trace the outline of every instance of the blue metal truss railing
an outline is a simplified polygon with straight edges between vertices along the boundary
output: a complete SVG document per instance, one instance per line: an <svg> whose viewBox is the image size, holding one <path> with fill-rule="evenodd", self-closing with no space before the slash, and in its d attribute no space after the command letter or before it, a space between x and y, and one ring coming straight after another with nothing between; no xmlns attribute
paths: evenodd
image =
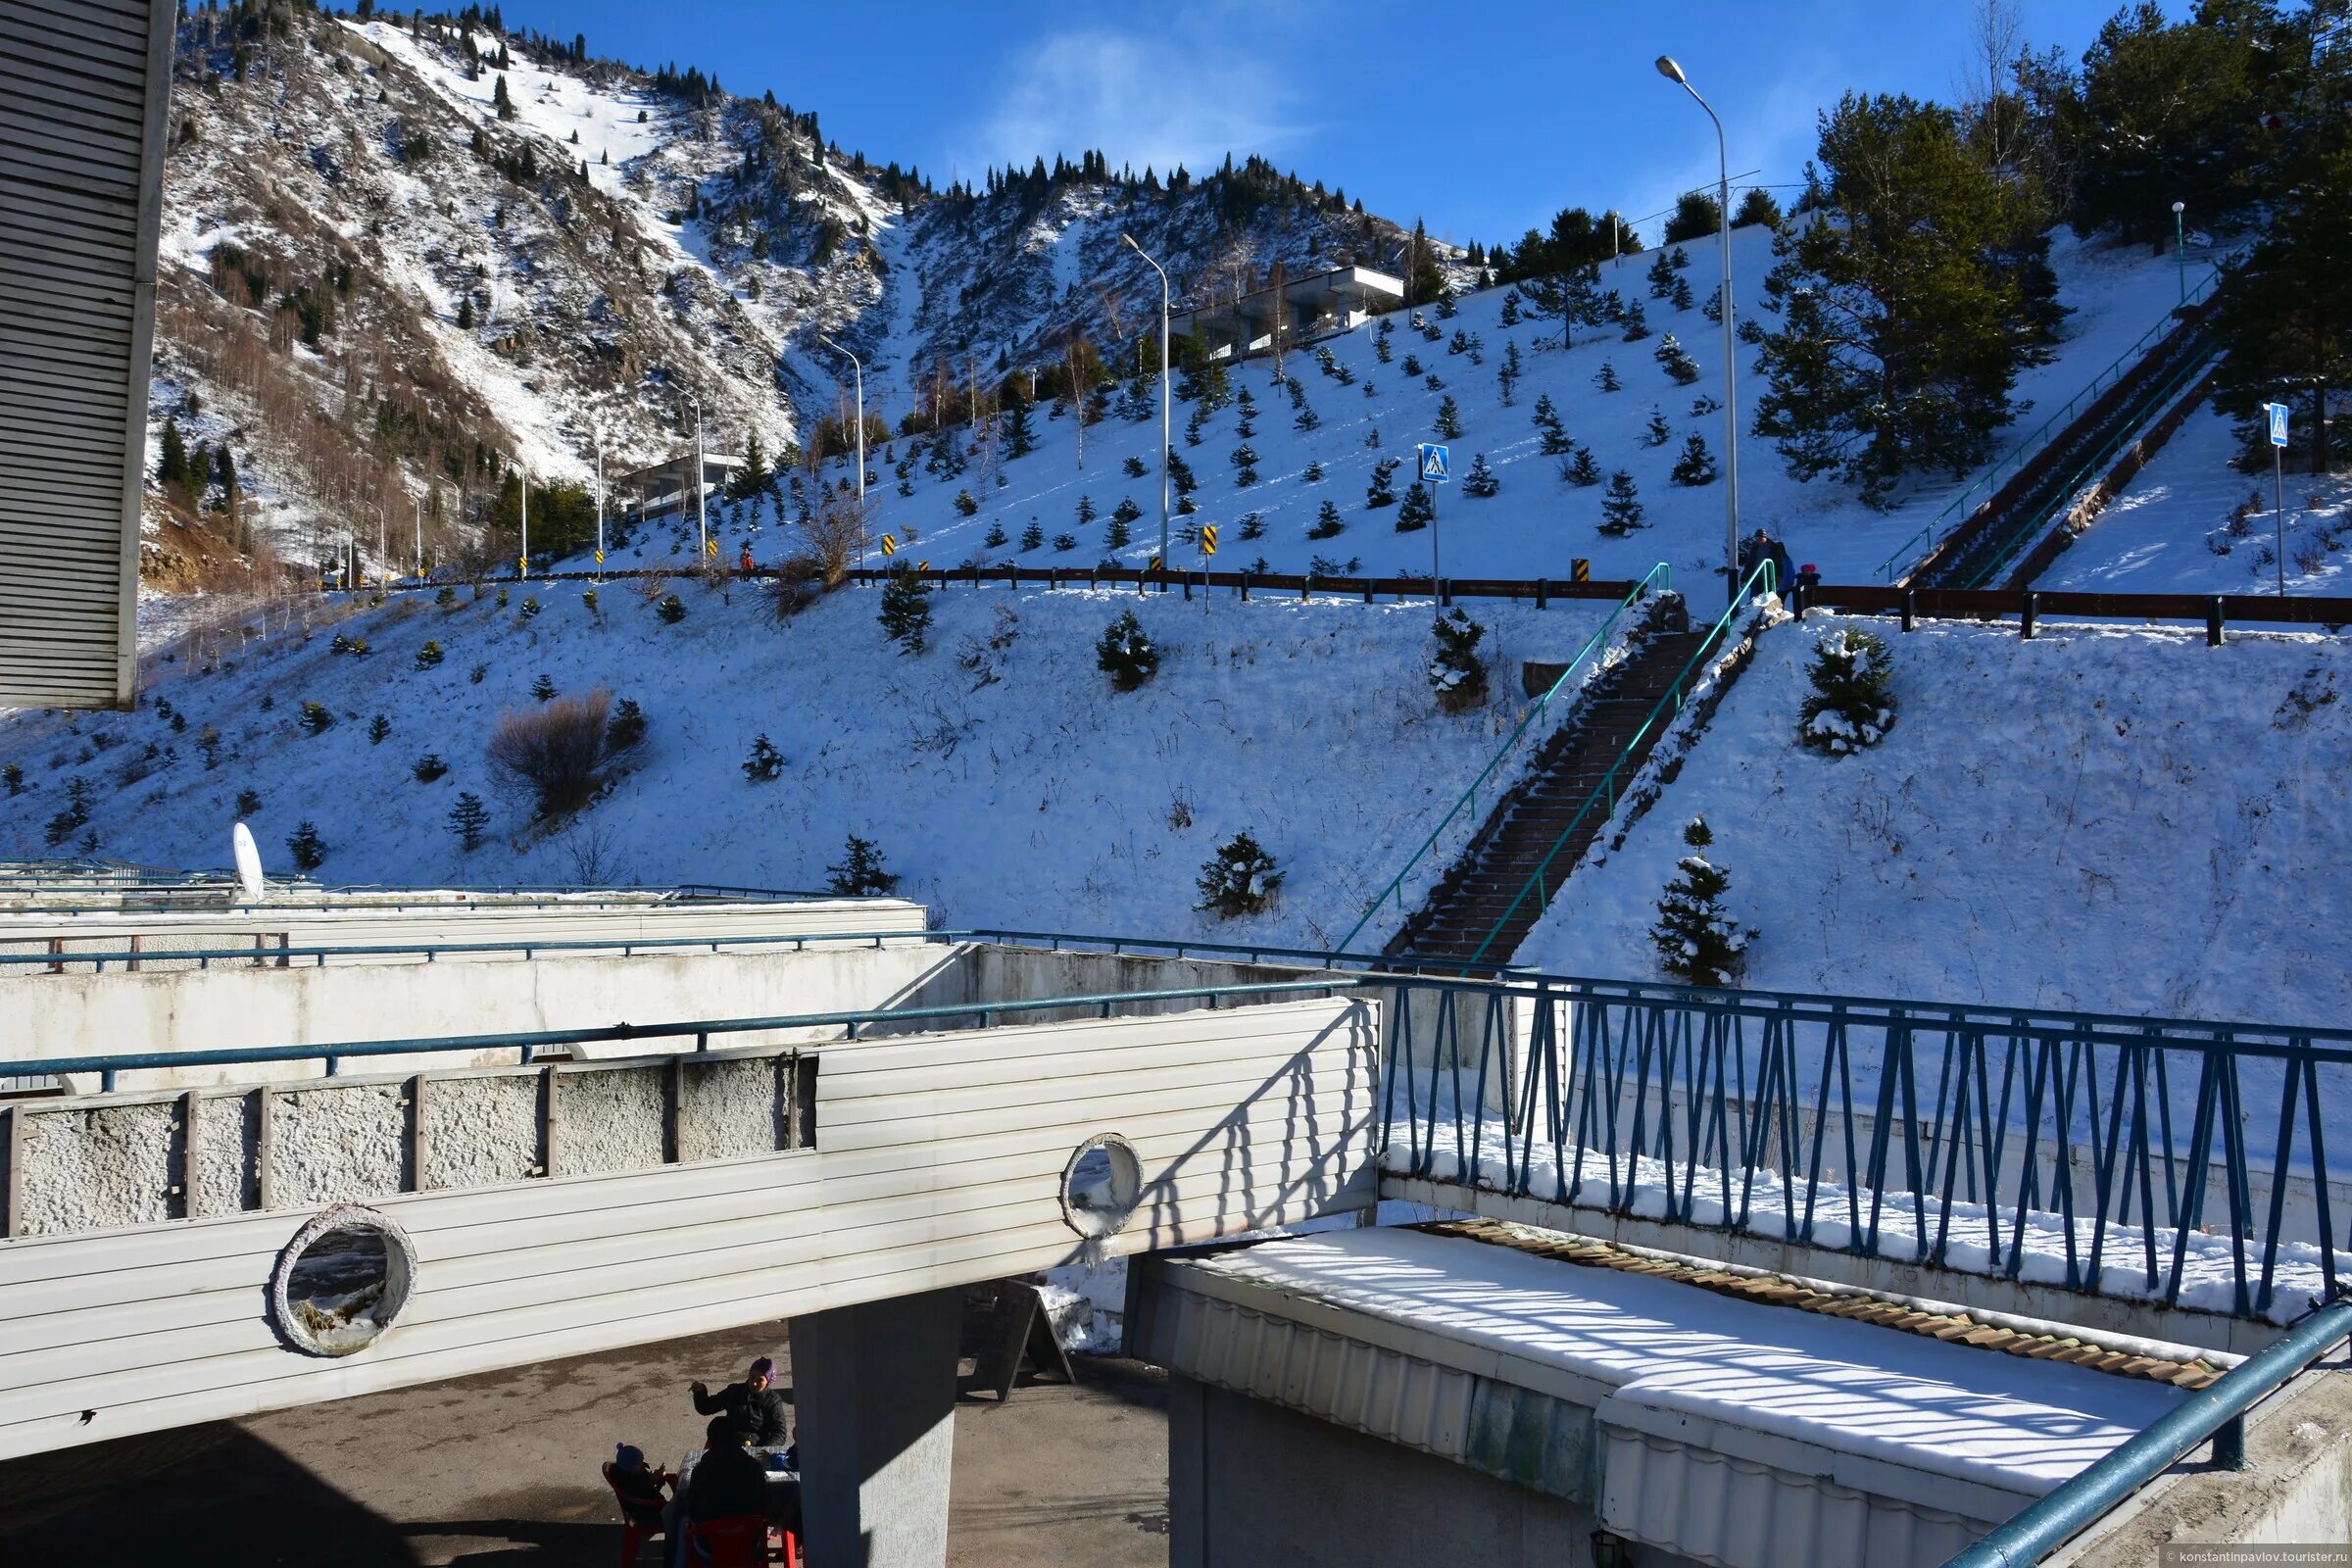
<svg viewBox="0 0 2352 1568"><path fill-rule="evenodd" d="M1792 1243L2250 1317L2278 1317L2293 1292L2332 1298L2348 1168L2326 1150L2327 1119L2352 1105L2352 1030L1974 1008L1544 978L1508 982L1397 977L1385 1028L1384 1117L1391 1172L1624 1215L1772 1236Z"/></svg>

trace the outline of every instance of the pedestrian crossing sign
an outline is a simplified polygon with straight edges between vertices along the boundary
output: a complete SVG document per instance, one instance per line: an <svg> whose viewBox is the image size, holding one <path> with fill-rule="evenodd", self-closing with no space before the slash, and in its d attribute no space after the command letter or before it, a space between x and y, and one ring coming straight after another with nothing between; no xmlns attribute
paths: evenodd
<svg viewBox="0 0 2352 1568"><path fill-rule="evenodd" d="M1449 447L1442 444L1422 443L1417 448L1419 462L1418 470L1420 479L1434 483L1449 481Z"/></svg>
<svg viewBox="0 0 2352 1568"><path fill-rule="evenodd" d="M2266 404L2269 422L2269 443L2276 447L2285 447L2288 443L2287 427L2288 412L2287 406L2282 403Z"/></svg>

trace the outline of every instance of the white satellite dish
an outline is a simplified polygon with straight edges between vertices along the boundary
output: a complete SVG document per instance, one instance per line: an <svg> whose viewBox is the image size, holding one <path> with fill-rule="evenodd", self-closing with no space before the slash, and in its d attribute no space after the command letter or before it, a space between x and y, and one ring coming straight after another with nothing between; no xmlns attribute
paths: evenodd
<svg viewBox="0 0 2352 1568"><path fill-rule="evenodd" d="M265 897L264 875L260 856L253 836L245 823L239 820L232 828L232 845L234 860L243 896L247 902L261 902Z"/></svg>

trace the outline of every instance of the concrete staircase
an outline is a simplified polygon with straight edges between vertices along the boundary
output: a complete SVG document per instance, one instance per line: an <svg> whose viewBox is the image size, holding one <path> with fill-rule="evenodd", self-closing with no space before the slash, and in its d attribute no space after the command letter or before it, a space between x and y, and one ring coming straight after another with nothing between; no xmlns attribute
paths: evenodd
<svg viewBox="0 0 2352 1568"><path fill-rule="evenodd" d="M1484 961L1505 960L1542 916L1560 881L1612 817L1615 804L1606 792L1592 797L1614 765L1620 792L1664 734L1672 710L1637 738L1644 719L1671 691L1710 633L1691 629L1679 610L1629 639L1629 655L1582 697L1572 716L1541 750L1526 781L1499 801L1462 854L1386 950L1389 956L1468 962L1485 944ZM1548 858L1542 882L1521 899Z"/></svg>

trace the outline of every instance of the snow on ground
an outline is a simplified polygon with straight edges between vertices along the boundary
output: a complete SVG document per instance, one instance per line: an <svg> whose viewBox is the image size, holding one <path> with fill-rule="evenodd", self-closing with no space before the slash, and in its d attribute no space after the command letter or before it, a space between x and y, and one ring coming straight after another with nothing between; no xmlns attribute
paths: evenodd
<svg viewBox="0 0 2352 1568"><path fill-rule="evenodd" d="M1562 350L1557 322L1501 323L1506 287L1466 296L1452 319L1417 313L1438 335L1429 341L1404 312L1389 316L1391 363L1380 362L1369 324L1286 356L1314 428L1297 429L1300 412L1262 357L1230 372L1257 404L1251 434L1242 437L1239 403L1206 417L1196 445L1185 432L1196 405L1175 404L1176 450L1197 476L1199 514L1176 524L1223 523L1217 567L1302 571L1317 558L1382 575L1430 570L1430 534L1396 531L1396 508L1366 506L1373 465L1396 457L1398 494L1411 479L1414 444L1434 440L1441 399L1453 397L1464 433L1450 441L1455 478L1439 496L1442 564L1449 575L1567 576L1572 558L1590 558L1595 577L1637 576L1663 558L1699 599L1723 558L1722 485L1676 487L1669 478L1688 433L1698 432L1721 464L1723 419L1695 403L1720 394L1720 330L1700 309L1711 290L1705 246L1691 246L1687 275L1698 303L1681 313L1648 292L1646 253L1602 266L1601 285L1645 308L1650 335L1626 343L1618 329L1579 330L1574 347ZM918 538L935 565L1014 560L1025 565L1140 564L1157 549L1156 392L1144 421L1108 416L1086 430L1082 469L1073 414L1042 406L1032 413L1037 451L997 466L978 459L959 474L935 473L905 438L869 456L876 529ZM2060 237L2052 247L2070 316L2058 359L2020 376L2021 416L2002 444L2019 439L2168 315L2178 286L2170 259ZM1749 437L1741 443L1743 518L1788 538L1794 560L1818 564L1829 581L1875 581L1878 565L1966 483L1934 479L1889 513L1872 513L1843 485L1790 479L1769 443ZM1591 448L1603 476L1622 467L1634 476L1649 525L1618 540L1597 533L1604 486L1578 487L1559 477L1560 459L1543 456L1531 414L1545 394L1557 405L1569 438ZM1734 235L1742 309L1754 312L1771 260L1769 232L1755 227ZM656 528L637 541L633 558L663 562L692 551L689 529ZM1698 382L1678 387L1654 356L1670 331L1703 368ZM1482 453L1501 483L1494 498L1465 498L1458 481ZM1144 511L1123 550L1108 546L1108 517L1123 498ZM775 532L728 521L727 554L746 536L762 558L782 547ZM1503 406L1497 376L1512 342L1524 368L1510 407ZM1347 531L1322 541L1307 537L1325 500L1337 504ZM1760 387L1754 350L1742 347L1743 412ZM1256 453L1256 483L1243 485L1233 456L1242 445ZM1058 257L1092 230L1082 219L1060 231ZM1202 564L1199 550L1180 542L1170 558L1178 566ZM1624 389L1601 393L1593 382L1606 361ZM868 398L893 415L881 377L868 374ZM1653 408L1671 430L1663 444L1646 442ZM1047 542L1024 552L1018 542L1033 519ZM846 459L820 470L828 484L848 475ZM1251 513L1264 524L1263 537L1241 537ZM968 519L954 505L960 492L978 503ZM1094 521L1076 520L1081 497L1093 503ZM1320 368L1319 349L1351 382ZM993 526L1007 542L985 543Z"/></svg>
<svg viewBox="0 0 2352 1568"><path fill-rule="evenodd" d="M2270 472L2246 473L2230 466L2239 451L2231 419L2207 408L2190 416L2166 446L2035 582L2047 590L2263 595L2278 591L2276 486ZM2352 592L2352 477L2285 473L2285 587L2290 595L2338 595Z"/></svg>
<svg viewBox="0 0 2352 1568"><path fill-rule="evenodd" d="M514 593L439 610L421 593L298 639L274 634L213 674L151 659L139 713L70 718L25 713L0 723L0 750L36 787L0 803L0 852L34 856L74 776L99 787L90 826L104 855L171 865L220 865L240 790L261 795L251 825L274 869L298 821L313 820L331 849L319 875L339 882L702 881L821 888L849 834L875 840L905 886L951 922L1329 946L1457 797L1517 716L1517 661L1576 647L1611 608L1593 601L1471 606L1490 632L1497 697L1484 711L1454 719L1437 713L1427 683L1429 606L989 591L936 594L930 652L903 658L875 625L878 592L846 589L782 626L763 595L676 583L686 617L667 627L631 581L612 580L589 611L576 582ZM481 748L499 713L529 708L539 675L567 692L602 683L641 703L652 727L646 756L610 796L550 841L525 833L526 810L492 788ZM1247 828L1276 857L1289 877L1270 913L1221 924L1195 910L1197 874L1219 843ZM1137 693L1116 694L1096 666L1095 639L1129 608L1163 654L1159 677ZM461 789L480 794L496 810L490 843L463 858L444 820ZM747 783L740 766L762 732L788 760L774 782ZM323 703L336 722L315 737L298 725L304 702ZM411 764L432 751L452 769L436 783L416 783ZM220 730L220 766L206 770L197 743L208 726ZM330 633L366 640L365 658L330 652ZM438 668L414 667L428 638L445 653ZM380 745L368 732L379 711L391 727Z"/></svg>
<svg viewBox="0 0 2352 1568"><path fill-rule="evenodd" d="M1906 637L1889 621L1821 617L1772 628L1660 804L1633 827L1622 850L1580 868L1516 957L1554 972L1637 977L1661 972L1646 934L1691 815L1704 814L1716 839L1708 858L1731 873L1728 912L1761 933L1749 947L1744 983L1764 988L2131 1013L2336 1024L2352 1016L2352 896L2339 872L2352 857L2342 785L2352 757L2352 645L2317 636L2238 635L2211 650L2200 632L2044 625L2033 642L2008 627L1928 623ZM1879 631L1890 649L1899 717L1883 745L1854 757L1831 760L1794 743L1815 633L1848 623Z"/></svg>
<svg viewBox="0 0 2352 1568"><path fill-rule="evenodd" d="M1336 1304L1379 1320L1439 1333L1455 1342L1553 1367L1611 1386L1610 1399L1714 1420L1927 1474L2039 1495L2178 1405L2183 1396L2168 1386L2020 1358L1824 1316L1773 1307L1634 1273L1586 1268L1488 1244L1387 1228L1335 1231L1221 1252L1190 1266Z"/></svg>

